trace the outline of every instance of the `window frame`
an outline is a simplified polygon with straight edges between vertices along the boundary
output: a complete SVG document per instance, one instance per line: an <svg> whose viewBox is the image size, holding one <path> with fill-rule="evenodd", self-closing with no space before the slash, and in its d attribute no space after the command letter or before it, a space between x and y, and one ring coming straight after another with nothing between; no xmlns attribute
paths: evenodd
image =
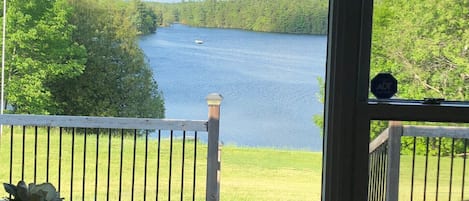
<svg viewBox="0 0 469 201"><path fill-rule="evenodd" d="M368 155L370 124L371 120L390 120L446 122L469 123L469 102L443 102L439 104L429 105L417 100L389 100L385 101L369 99L369 83L373 5L373 1L365 0L329 0L329 15L327 53L324 117L322 201L334 201L367 200L368 176Z"/></svg>

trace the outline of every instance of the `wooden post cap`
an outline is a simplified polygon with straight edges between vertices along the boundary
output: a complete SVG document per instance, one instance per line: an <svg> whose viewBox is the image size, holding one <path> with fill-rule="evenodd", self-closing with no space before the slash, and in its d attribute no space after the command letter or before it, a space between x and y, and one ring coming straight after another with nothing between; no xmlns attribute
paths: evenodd
<svg viewBox="0 0 469 201"><path fill-rule="evenodd" d="M223 100L223 96L217 93L213 93L209 94L206 98L208 106L209 105L215 105L219 106L220 105L222 100Z"/></svg>

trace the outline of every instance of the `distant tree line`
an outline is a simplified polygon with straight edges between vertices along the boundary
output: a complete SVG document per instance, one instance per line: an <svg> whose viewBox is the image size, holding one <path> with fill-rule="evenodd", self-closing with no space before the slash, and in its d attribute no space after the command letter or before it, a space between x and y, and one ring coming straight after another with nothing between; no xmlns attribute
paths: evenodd
<svg viewBox="0 0 469 201"><path fill-rule="evenodd" d="M224 0L206 0L204 1L184 1L181 3L169 4L155 3L151 4L157 15L160 24L166 25L177 22L193 26L204 27L231 28L235 28L256 31L307 34L325 34L327 29L328 1L322 0Z"/></svg>
<svg viewBox="0 0 469 201"><path fill-rule="evenodd" d="M138 44L138 35L156 32L157 21L155 13L139 0L126 1L122 0L13 0L8 1L7 16L6 60L5 64L7 112L14 113L82 115L140 117L164 117L164 107L163 98L143 53Z"/></svg>

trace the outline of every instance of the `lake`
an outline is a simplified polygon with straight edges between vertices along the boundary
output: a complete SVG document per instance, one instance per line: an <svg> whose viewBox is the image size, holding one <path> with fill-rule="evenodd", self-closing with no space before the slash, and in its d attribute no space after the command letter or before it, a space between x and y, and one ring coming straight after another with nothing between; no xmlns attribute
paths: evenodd
<svg viewBox="0 0 469 201"><path fill-rule="evenodd" d="M323 106L318 100L319 88L317 78L324 77L326 52L326 36L302 35L252 32L232 29L198 28L177 24L172 26L159 28L155 34L145 36L141 38L140 45L147 57L155 77L164 96L166 109L166 118L175 119L207 119L207 107L205 98L209 93L218 92L224 97L221 107L220 138L224 144L232 144L241 146L268 147L317 151L322 151L322 138L319 129L312 120L312 115L322 113ZM194 40L203 40L203 44L196 44Z"/></svg>

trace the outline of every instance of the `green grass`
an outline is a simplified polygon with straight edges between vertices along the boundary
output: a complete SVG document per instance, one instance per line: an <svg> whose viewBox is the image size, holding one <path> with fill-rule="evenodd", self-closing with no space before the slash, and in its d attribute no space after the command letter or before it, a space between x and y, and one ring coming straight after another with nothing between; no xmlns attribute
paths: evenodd
<svg viewBox="0 0 469 201"><path fill-rule="evenodd" d="M401 200L410 200L412 169L412 156L408 155L401 156L400 181L399 196ZM449 194L451 171L451 157L441 157L439 172L439 179L438 200L442 201L449 200ZM418 201L423 200L425 175L425 156L417 156L415 161L414 186L414 195L413 200ZM437 173L438 167L438 162L437 157L429 157L428 163L427 174L426 201L432 201L437 200L436 197ZM451 200L461 200L463 169L463 159L459 157L453 159L453 171L451 189ZM465 181L464 200L469 200L469 160L466 160Z"/></svg>
<svg viewBox="0 0 469 201"><path fill-rule="evenodd" d="M285 201L320 200L322 158L321 153L302 151L283 150L268 148L248 148L229 145L222 148L221 185L221 200L226 201ZM96 150L96 135L87 135L86 160L85 197L82 199L84 140L84 135L78 133L75 137L75 149L73 174L73 200L80 200L94 200L95 180L95 167L98 167L98 200L106 200L107 182L108 145L109 141L107 133L103 133L99 138L99 151ZM169 181L169 139L165 138L161 141L160 178L158 189L161 200L167 200L170 194L172 200L179 200L181 188L182 154L182 141L178 138L174 140L173 151L171 195L168 191ZM71 171L71 154L72 137L71 133L64 133L62 142L61 195L70 201ZM133 137L127 135L124 139L122 189L122 200L130 200L131 195L133 156ZM117 200L119 193L120 152L121 140L119 133L114 133L111 139L111 155L110 200ZM145 148L145 138L138 138L136 143L135 186L134 196L135 200L143 200ZM157 139L150 139L148 143L147 200L155 200L156 188ZM206 150L206 144L198 143L197 166L196 200L205 200ZM184 200L190 200L192 194L194 141L189 140L186 144L185 154L184 158L186 165L184 169ZM27 128L26 133L24 176L27 182L32 182L34 178L34 128ZM10 136L8 127L1 139L0 146L0 182L9 182L10 146ZM46 181L46 159L47 137L45 130L40 130L38 138L37 173L36 177L39 184ZM50 182L58 186L59 136L58 130L54 129L51 133L50 168ZM410 200L411 156L401 156L401 167L400 200ZM15 128L13 152L13 183L21 179L22 161L22 136L20 128ZM441 163L439 200L448 200L450 158L442 158ZM416 161L414 200L422 200L423 195L424 157L418 157ZM454 159L453 194L452 200L460 200L461 190L462 158ZM434 200L436 187L436 157L430 157L430 164L427 191L427 200ZM466 180L465 199L469 198L468 186L469 182L469 173L466 172ZM0 197L8 196L0 190ZM98 163L96 163L96 153L98 153Z"/></svg>
<svg viewBox="0 0 469 201"><path fill-rule="evenodd" d="M221 200L319 200L320 196L321 164L321 154L303 151L289 151L270 149L244 148L233 146L226 146L222 148L221 187ZM106 200L107 183L108 149L109 139L107 133L102 133L99 138L99 151L96 151L96 135L88 135L86 149L85 196L83 200L94 200L95 182L96 178L95 167L98 167L98 200ZM75 134L75 141L73 163L73 191L72 195L74 200L82 200L82 191L84 158L84 134ZM69 200L72 168L71 164L72 134L64 132L62 143L61 187L60 191L62 196ZM122 200L130 200L131 196L133 151L133 135L124 137L122 189ZM113 133L111 140L111 157L110 200L117 200L119 194L120 152L121 140L120 133ZM182 140L175 138L173 148L171 194L171 200L179 200L181 191L182 151ZM145 138L138 138L136 143L135 186L134 196L135 200L143 200L145 148ZM168 200L169 172L169 153L170 145L168 137L161 140L160 178L158 190L160 199ZM157 139L150 139L148 143L147 200L154 200L156 192ZM203 143L198 143L197 166L196 200L205 200L206 151L208 147ZM190 200L192 194L194 141L188 140L185 146L184 191L184 200ZM34 182L34 128L27 127L26 131L25 144L25 173L24 177L26 182ZM37 159L37 183L46 182L46 167L47 139L46 130L41 129L38 136ZM0 182L9 182L10 146L9 128L4 131L0 144ZM49 181L58 187L59 131L55 129L51 131ZM21 179L22 169L22 137L21 128L15 128L13 143L13 184ZM0 190L0 198L8 195ZM96 153L98 153L98 163L96 163ZM180 137L182 133L176 133Z"/></svg>
<svg viewBox="0 0 469 201"><path fill-rule="evenodd" d="M221 200L290 200L294 201L301 200L320 200L321 178L321 153L316 153L301 151L290 151L270 149L230 147L223 147L221 178L222 182L221 191Z"/></svg>

